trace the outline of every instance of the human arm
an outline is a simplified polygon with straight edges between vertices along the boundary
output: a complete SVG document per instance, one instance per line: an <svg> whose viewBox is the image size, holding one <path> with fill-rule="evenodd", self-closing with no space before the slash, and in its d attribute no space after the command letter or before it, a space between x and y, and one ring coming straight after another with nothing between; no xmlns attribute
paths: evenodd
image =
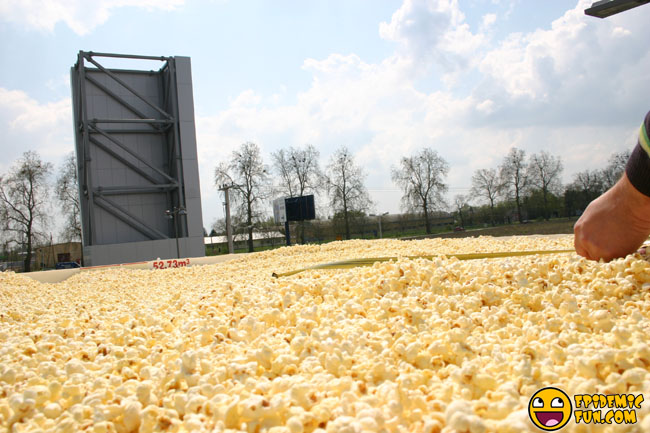
<svg viewBox="0 0 650 433"><path fill-rule="evenodd" d="M627 163L625 172L620 180L609 190L588 205L581 217L574 226L574 242L577 253L589 259L598 260L602 258L607 261L635 252L647 238L650 233L650 141L648 134L650 127L650 113L648 113L640 129L638 142Z"/></svg>
<svg viewBox="0 0 650 433"><path fill-rule="evenodd" d="M650 233L650 198L639 191L632 184L625 172L621 179L609 190L589 204L574 227L576 253L589 259L596 260L603 259L607 261L635 252L647 238Z"/></svg>

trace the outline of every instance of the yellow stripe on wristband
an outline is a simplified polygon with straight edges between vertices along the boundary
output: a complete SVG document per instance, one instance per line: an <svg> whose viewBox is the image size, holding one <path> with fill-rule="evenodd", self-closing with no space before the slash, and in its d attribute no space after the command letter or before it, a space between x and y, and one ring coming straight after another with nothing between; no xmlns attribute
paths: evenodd
<svg viewBox="0 0 650 433"><path fill-rule="evenodd" d="M402 258L413 259L423 259L432 260L436 258L455 258L459 260L470 260L514 257L536 255L544 255L566 253L575 253L574 249L568 249L564 250L519 251L509 252L476 253L466 254L446 254L422 256L407 256ZM368 267L378 262L397 261L400 257L380 257L378 258L367 258L346 260L322 264L283 273L273 273L272 276L277 278L291 276L305 271L312 270L347 269L358 267Z"/></svg>
<svg viewBox="0 0 650 433"><path fill-rule="evenodd" d="M645 123L641 126L639 136L639 143L648 155L650 158L650 140L648 136L646 128Z"/></svg>

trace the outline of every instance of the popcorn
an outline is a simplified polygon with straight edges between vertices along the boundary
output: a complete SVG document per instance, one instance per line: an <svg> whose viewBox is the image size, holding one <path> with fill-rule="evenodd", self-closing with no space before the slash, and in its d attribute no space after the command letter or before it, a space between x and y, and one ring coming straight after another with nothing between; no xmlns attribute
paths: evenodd
<svg viewBox="0 0 650 433"><path fill-rule="evenodd" d="M290 433L303 433L304 429L302 421L298 417L294 416L287 420L286 426L288 429Z"/></svg>
<svg viewBox="0 0 650 433"><path fill-rule="evenodd" d="M43 413L47 418L54 419L59 417L62 412L62 410L61 406L57 403L49 403L42 409Z"/></svg>
<svg viewBox="0 0 650 433"><path fill-rule="evenodd" d="M492 238L409 241L352 241L290 247L249 255L218 265L153 271L114 269L79 273L60 284L42 285L20 274L0 273L0 424L16 431L109 432L205 431L330 432L406 431L487 433L531 430L525 406L530 395L543 386L559 386L571 393L650 392L650 347L647 343L650 266L637 255L606 263L589 262L571 254L465 261L443 257L430 260L404 258L363 268L310 271L275 280L270 274L350 258L571 248L573 240L568 236L544 238ZM640 431L649 423L646 412L640 412ZM568 424L564 431L580 431L577 425Z"/></svg>
<svg viewBox="0 0 650 433"><path fill-rule="evenodd" d="M141 423L141 412L142 406L139 402L131 401L126 404L126 406L124 410L123 421L122 421L127 431L137 431Z"/></svg>

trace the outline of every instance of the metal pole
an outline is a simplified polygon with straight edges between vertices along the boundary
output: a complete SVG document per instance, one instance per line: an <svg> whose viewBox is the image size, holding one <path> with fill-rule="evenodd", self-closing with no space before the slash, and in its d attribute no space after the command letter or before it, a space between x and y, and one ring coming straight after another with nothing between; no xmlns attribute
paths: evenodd
<svg viewBox="0 0 650 433"><path fill-rule="evenodd" d="M173 119L174 123L173 130L174 140L173 144L174 148L174 155L176 159L176 178L178 183L180 184L184 182L183 166L182 161L182 151L180 143L180 121L178 107L178 84L176 74L175 58L170 58L167 63L170 75L170 95L172 106ZM184 188L180 188L177 190L179 206L187 210L187 206ZM181 227L181 236L187 236L187 219L185 219L185 225ZM167 115L168 119L171 116Z"/></svg>
<svg viewBox="0 0 650 433"><path fill-rule="evenodd" d="M175 233L177 252L177 258L181 259L180 258L180 251L178 235L178 209L175 209L173 214L175 223Z"/></svg>
<svg viewBox="0 0 650 433"><path fill-rule="evenodd" d="M378 215L379 234L379 238L382 238L383 236L382 231L382 227L381 222L382 216L380 215Z"/></svg>
<svg viewBox="0 0 650 433"><path fill-rule="evenodd" d="M230 186L225 186L225 184L223 188L225 195L226 217L226 230L229 254L234 254L234 249L232 231L231 218L230 211L229 190Z"/></svg>
<svg viewBox="0 0 650 433"><path fill-rule="evenodd" d="M85 242L83 246L93 246L96 240L96 228L95 221L93 184L92 179L89 173L89 167L91 163L88 112L86 94L86 74L84 61L85 57L84 52L80 51L78 55L78 70L79 78L80 117L82 138L83 164L83 175L82 184L85 189L81 194L85 193L88 201L88 239L84 239ZM74 126L79 127L79 125Z"/></svg>
<svg viewBox="0 0 650 433"><path fill-rule="evenodd" d="M290 234L289 221L285 221L285 226L286 244L287 246L291 246L291 239Z"/></svg>

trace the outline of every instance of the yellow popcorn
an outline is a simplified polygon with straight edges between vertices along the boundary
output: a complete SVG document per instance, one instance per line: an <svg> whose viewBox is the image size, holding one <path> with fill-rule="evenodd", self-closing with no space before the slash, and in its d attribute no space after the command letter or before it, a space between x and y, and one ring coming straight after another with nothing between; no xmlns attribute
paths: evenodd
<svg viewBox="0 0 650 433"><path fill-rule="evenodd" d="M632 256L605 264L590 262L571 254L464 261L440 256L431 260L404 258L367 267L336 270L313 270L276 280L271 275L333 261L355 258L571 248L572 236L564 237L352 241L291 247L247 255L223 264L164 270L110 269L80 273L61 283L46 286L19 274L0 273L0 429L16 432L217 432L234 431L303 433L320 432L385 432L478 433L535 431L526 411L529 397L541 388L554 385L572 394L650 393L650 347L647 343L650 313L650 267L642 257ZM615 431L645 431L650 422L646 407L638 411L638 423ZM611 427L569 423L562 431L613 431Z"/></svg>
<svg viewBox="0 0 650 433"><path fill-rule="evenodd" d="M303 424L299 417L293 416L287 420L286 425L290 433L303 433L304 431Z"/></svg>
<svg viewBox="0 0 650 433"><path fill-rule="evenodd" d="M127 403L124 411L124 417L122 421L127 431L136 431L140 425L141 421L141 413L142 405L136 401L132 401Z"/></svg>

